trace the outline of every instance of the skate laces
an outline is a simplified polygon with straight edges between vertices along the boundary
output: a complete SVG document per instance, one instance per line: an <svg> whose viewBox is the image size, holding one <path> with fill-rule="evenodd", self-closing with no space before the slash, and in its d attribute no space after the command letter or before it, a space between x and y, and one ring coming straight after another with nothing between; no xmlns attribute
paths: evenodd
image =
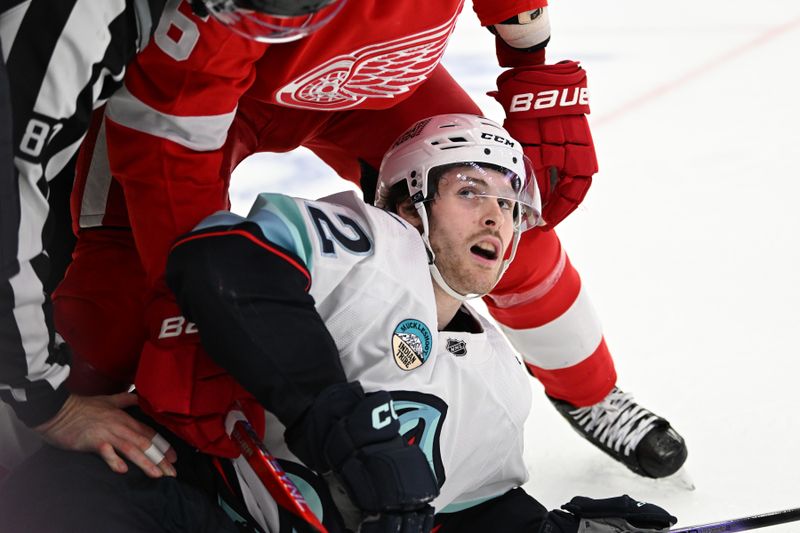
<svg viewBox="0 0 800 533"><path fill-rule="evenodd" d="M632 394L623 392L615 387L602 401L591 406L577 408L568 412L586 433L590 433L601 443L619 454L621 447L624 455L630 455L631 451L635 449L644 436L654 427L660 418L648 410L642 407L633 400Z"/></svg>

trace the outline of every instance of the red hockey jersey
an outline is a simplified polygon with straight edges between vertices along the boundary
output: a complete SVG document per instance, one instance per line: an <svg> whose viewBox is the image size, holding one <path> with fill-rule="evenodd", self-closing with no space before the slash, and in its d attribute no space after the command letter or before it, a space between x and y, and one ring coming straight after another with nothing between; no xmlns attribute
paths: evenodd
<svg viewBox="0 0 800 533"><path fill-rule="evenodd" d="M312 35L292 43L269 46L242 38L211 18L202 19L193 14L187 0L172 0L167 6L151 43L130 66L122 89L110 101L107 112L110 163L114 175L124 184L130 210L146 212L151 220L165 225L136 228L141 217L132 212L134 228L147 271L157 276L162 269L168 245L178 234L187 231L208 213L225 206L228 171L219 149L223 146L242 94L268 104L297 109L331 111L358 109L384 109L398 105L418 88L438 65L464 0L384 2L377 0L350 0L333 20ZM496 23L511 15L547 4L545 0L475 0L475 9L484 25ZM303 134L295 131L285 133L295 139ZM141 195L136 189L140 184L146 189ZM161 197L164 204L153 203L155 197Z"/></svg>

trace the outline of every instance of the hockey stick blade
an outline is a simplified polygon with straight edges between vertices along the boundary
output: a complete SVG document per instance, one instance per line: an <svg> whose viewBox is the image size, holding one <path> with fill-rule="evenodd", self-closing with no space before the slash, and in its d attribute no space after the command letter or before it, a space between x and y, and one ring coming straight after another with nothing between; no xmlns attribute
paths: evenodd
<svg viewBox="0 0 800 533"><path fill-rule="evenodd" d="M669 530L672 533L712 533L735 532L757 529L800 520L800 508L795 508L786 510L769 513L734 519L713 523Z"/></svg>
<svg viewBox="0 0 800 533"><path fill-rule="evenodd" d="M320 533L327 533L326 529L311 509L298 489L285 472L276 459L264 446L248 422L239 417L233 425L230 435L240 448L242 455L264 485L267 490L278 505L294 515L302 519L314 529Z"/></svg>

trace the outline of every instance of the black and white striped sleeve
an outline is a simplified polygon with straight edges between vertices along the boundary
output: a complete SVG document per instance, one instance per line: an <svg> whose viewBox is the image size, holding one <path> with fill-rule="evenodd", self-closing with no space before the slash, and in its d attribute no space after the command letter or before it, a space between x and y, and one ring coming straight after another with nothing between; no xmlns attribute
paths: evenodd
<svg viewBox="0 0 800 533"><path fill-rule="evenodd" d="M0 219L1 257L5 267L0 278L0 398L10 403L20 418L29 425L37 425L51 418L60 408L67 396L63 385L69 371L66 362L59 360L53 347L54 339L49 298L42 287L48 273L48 260L44 251L49 232L48 182L62 171L77 151L87 129L92 110L100 105L120 86L127 64L146 43L166 0L4 0L0 5L0 38L10 91L14 180L3 174L0 186ZM19 216L12 215L18 205Z"/></svg>
<svg viewBox="0 0 800 533"><path fill-rule="evenodd" d="M10 91L8 83L8 79L4 59L0 55L0 207L0 249L0 278L6 279L17 273L19 268L16 255L17 247L17 229L19 222L19 198L15 171L13 163Z"/></svg>

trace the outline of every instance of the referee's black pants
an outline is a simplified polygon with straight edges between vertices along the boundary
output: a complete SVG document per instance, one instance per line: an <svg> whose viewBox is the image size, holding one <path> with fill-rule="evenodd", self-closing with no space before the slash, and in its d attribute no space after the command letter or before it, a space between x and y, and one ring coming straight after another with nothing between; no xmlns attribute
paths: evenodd
<svg viewBox="0 0 800 533"><path fill-rule="evenodd" d="M124 474L116 474L97 454L65 451L46 445L14 470L0 486L0 533L241 533L241 529L230 519L218 504L214 488L217 482L209 460L161 428L156 429L169 440L178 455L177 468L180 478L165 477L154 479L147 477L139 467L128 461L129 471ZM131 412L134 416L141 417L140 413ZM142 420L154 427L152 421Z"/></svg>

